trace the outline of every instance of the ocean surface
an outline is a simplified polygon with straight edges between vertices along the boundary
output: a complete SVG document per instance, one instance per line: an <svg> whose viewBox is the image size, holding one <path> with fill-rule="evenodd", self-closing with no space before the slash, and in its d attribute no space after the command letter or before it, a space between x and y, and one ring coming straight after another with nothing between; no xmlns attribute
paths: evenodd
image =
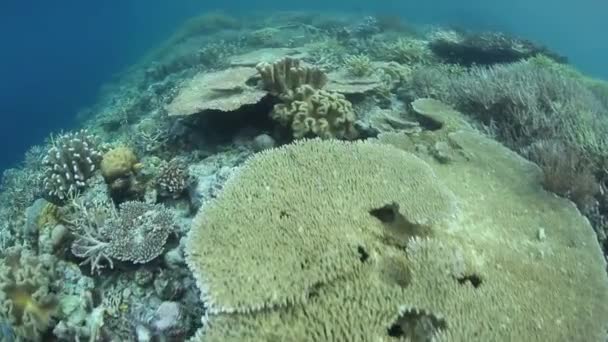
<svg viewBox="0 0 608 342"><path fill-rule="evenodd" d="M74 125L74 118L78 110L94 102L101 86L130 65L166 37L185 19L211 10L224 10L229 13L275 10L348 11L365 15L379 13L401 14L405 20L415 23L452 25L475 29L506 31L539 42L568 57L574 65L593 76L608 79L608 46L606 42L608 2L597 0L561 1L543 0L486 1L482 0L371 1L302 1L293 3L281 1L224 1L220 2L186 0L176 1L148 0L102 1L88 2L69 0L59 2L3 0L0 4L0 34L2 45L0 56L0 114L2 121L0 128L0 170L8 167L21 160L24 152L31 145L41 143L49 133L68 129Z"/></svg>

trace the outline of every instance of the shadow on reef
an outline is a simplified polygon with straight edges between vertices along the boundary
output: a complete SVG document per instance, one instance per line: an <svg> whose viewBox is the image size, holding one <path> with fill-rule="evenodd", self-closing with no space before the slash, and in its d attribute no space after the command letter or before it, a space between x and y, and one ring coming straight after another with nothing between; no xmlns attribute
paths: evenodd
<svg viewBox="0 0 608 342"><path fill-rule="evenodd" d="M236 138L243 138L247 137L251 139L262 132L275 132L276 125L268 115L276 101L270 96L266 96L259 103L243 106L237 110L230 112L215 110L210 110L200 114L196 114L185 118L178 119L174 125L179 128L174 130L173 139L174 139L168 148L184 151L206 148L210 146L219 146L232 144Z"/></svg>
<svg viewBox="0 0 608 342"><path fill-rule="evenodd" d="M544 47L527 40L511 37L501 33L493 32L486 33L465 33L461 36L452 36L440 37L432 41L429 45L430 49L440 58L447 63L457 64L469 67L475 65L490 65L502 63L512 63L538 55L544 55L559 63L567 63L567 58L557 54Z"/></svg>

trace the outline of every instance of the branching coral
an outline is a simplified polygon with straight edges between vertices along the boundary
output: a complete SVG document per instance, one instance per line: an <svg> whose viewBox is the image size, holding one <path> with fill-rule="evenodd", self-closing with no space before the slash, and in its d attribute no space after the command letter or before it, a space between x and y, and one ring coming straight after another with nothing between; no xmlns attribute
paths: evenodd
<svg viewBox="0 0 608 342"><path fill-rule="evenodd" d="M346 69L351 76L358 77L362 77L369 76L373 72L373 68L369 57L365 55L356 55L350 56L345 58L344 63Z"/></svg>
<svg viewBox="0 0 608 342"><path fill-rule="evenodd" d="M393 61L404 64L410 64L432 61L432 54L425 41L414 39L404 39L402 38L392 43L383 44L382 53L378 56L388 59L389 61Z"/></svg>
<svg viewBox="0 0 608 342"><path fill-rule="evenodd" d="M101 149L95 136L91 135L85 129L74 133L69 133L61 135L52 141L52 146L48 151L43 161L45 168L44 186L45 194L51 201L58 202L65 202L69 197L74 195L86 186L86 181L91 177L101 161L102 157Z"/></svg>
<svg viewBox="0 0 608 342"><path fill-rule="evenodd" d="M174 219L172 213L162 205L155 205L139 202L129 201L121 204L118 211L109 205L102 205L93 209L95 213L87 209L81 204L74 204L82 210L79 230L76 234L77 238L72 245L72 253L78 257L84 259L83 263L90 264L92 273L100 271L106 262L113 269L113 260L127 261L134 263L147 263L162 253L166 241L169 235L174 229Z"/></svg>

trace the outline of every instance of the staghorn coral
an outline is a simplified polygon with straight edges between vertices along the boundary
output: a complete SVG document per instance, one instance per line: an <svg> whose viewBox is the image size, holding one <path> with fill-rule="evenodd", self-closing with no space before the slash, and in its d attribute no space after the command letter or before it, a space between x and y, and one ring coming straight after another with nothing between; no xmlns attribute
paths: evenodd
<svg viewBox="0 0 608 342"><path fill-rule="evenodd" d="M51 202L63 203L70 197L75 195L80 191L85 188L87 180L91 177L101 161L102 157L101 149L95 136L88 133L85 129L76 132L63 134L52 140L51 146L43 160L45 174L43 183L45 195Z"/></svg>
<svg viewBox="0 0 608 342"><path fill-rule="evenodd" d="M174 229L174 219L172 213L163 206L159 204L154 205L141 202L129 201L121 204L118 211L109 204L101 204L94 207L89 211L83 203L74 203L81 211L79 231L75 232L76 238L72 245L72 253L76 256L84 259L83 264L90 263L91 273L98 272L105 266L101 263L106 263L113 269L113 260L127 261L137 264L147 263L162 253L168 236Z"/></svg>
<svg viewBox="0 0 608 342"><path fill-rule="evenodd" d="M262 78L264 86L271 94L283 98L292 96L296 89L304 85L308 85L316 89L321 89L327 82L327 77L321 69L315 67L304 65L296 58L286 57L271 64L267 63L260 63L256 67Z"/></svg>
<svg viewBox="0 0 608 342"><path fill-rule="evenodd" d="M295 139L311 136L317 136L326 139L332 138L345 139L352 139L356 138L358 134L354 126L355 116L351 103L342 95L338 93L316 89L309 85L303 85L295 90L289 100L285 97L285 103L276 104L271 114L272 118L285 126L291 127Z"/></svg>
<svg viewBox="0 0 608 342"><path fill-rule="evenodd" d="M157 187L161 196L177 198L184 192L190 183L188 171L185 163L178 160L171 160L160 167L156 180Z"/></svg>
<svg viewBox="0 0 608 342"><path fill-rule="evenodd" d="M256 155L229 181L220 197L200 211L189 233L186 249L188 265L197 279L204 300L210 309L204 326L191 341L283 340L288 341L385 341L389 340L424 341L518 341L603 340L606 332L608 284L603 257L589 224L571 204L540 189L538 168L497 143L473 132L461 131L449 133L448 140L466 154L447 166L422 153L427 162L379 142L303 141Z"/></svg>
<svg viewBox="0 0 608 342"><path fill-rule="evenodd" d="M19 340L41 340L43 334L51 325L53 317L57 309L58 303L56 296L51 291L50 284L54 277L53 261L51 255L36 256L30 251L15 246L3 251L4 258L0 260L0 320L9 324Z"/></svg>

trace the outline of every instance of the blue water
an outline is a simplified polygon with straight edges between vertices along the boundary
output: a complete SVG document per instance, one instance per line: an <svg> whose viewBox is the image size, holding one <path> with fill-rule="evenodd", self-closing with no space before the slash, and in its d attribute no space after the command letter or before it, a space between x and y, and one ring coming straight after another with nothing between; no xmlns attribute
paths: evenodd
<svg viewBox="0 0 608 342"><path fill-rule="evenodd" d="M168 1L164 0L123 0L91 1L73 0L45 1L1 0L0 5L0 37L2 45L0 58L0 171L20 160L29 145L40 143L52 131L65 130L74 125L74 117L77 110L94 102L100 86L130 64L135 63L146 51L168 35L183 20L207 10L223 9L230 12L240 12L252 10L347 10L364 15L378 13L401 13L409 22L424 23L454 24L475 29L490 29L507 31L541 42L569 58L580 69L597 77L608 79L608 38L604 35L608 30L608 1L602 0L527 0L495 1L481 0L369 1L299 1L292 5L285 1L274 0L254 1L219 1L221 8L211 1L189 0Z"/></svg>

